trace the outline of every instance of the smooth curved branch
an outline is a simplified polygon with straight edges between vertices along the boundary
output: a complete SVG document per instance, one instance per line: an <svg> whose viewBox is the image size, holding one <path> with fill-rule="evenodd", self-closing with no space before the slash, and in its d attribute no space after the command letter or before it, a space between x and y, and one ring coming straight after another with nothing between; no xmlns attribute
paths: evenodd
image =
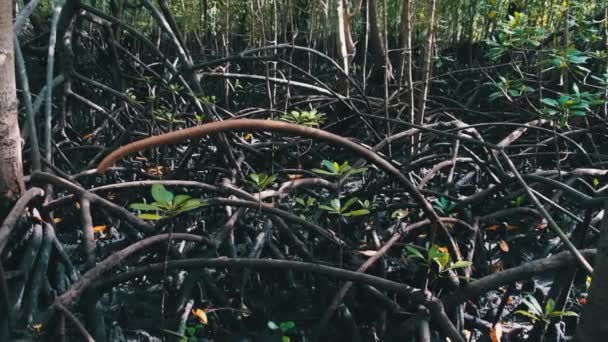
<svg viewBox="0 0 608 342"><path fill-rule="evenodd" d="M25 208L32 199L45 195L42 189L36 187L32 187L26 191L16 203L11 210L0 227L0 256L4 248L5 247L11 232L18 220L21 216Z"/></svg>
<svg viewBox="0 0 608 342"><path fill-rule="evenodd" d="M215 134L230 131L240 130L253 131L273 131L294 134L328 142L351 150L369 161L396 178L412 196L435 226L440 228L445 235L449 236L449 231L443 223L431 205L417 188L396 168L389 162L374 152L341 136L322 130L278 121L250 119L240 119L209 123L135 141L114 151L98 164L98 171L102 173L117 161L130 154L149 148L186 141L210 134ZM450 246L450 251L457 261L461 259L457 246Z"/></svg>

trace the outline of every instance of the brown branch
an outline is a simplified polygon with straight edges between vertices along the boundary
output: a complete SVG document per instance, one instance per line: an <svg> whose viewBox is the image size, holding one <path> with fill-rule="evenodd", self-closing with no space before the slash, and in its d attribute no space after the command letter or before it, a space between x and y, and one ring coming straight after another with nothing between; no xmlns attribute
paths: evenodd
<svg viewBox="0 0 608 342"><path fill-rule="evenodd" d="M8 238L11 232L18 220L21 216L25 208L30 201L35 198L44 195L44 192L41 188L34 187L27 190L19 199L9 213L0 227L0 254L1 254L8 240Z"/></svg>
<svg viewBox="0 0 608 342"><path fill-rule="evenodd" d="M103 160L98 166L98 171L102 173L113 164L125 156L148 148L181 142L211 134L237 130L256 131L274 131L295 134L332 143L349 149L365 158L369 161L396 178L414 198L419 204L424 213L429 217L433 224L440 228L448 236L449 231L432 207L419 190L395 167L377 154L362 146L338 135L318 129L296 125L284 122L266 120L246 119L238 119L210 123L143 139L124 146L114 151ZM457 246L449 245L450 250L457 260L462 260Z"/></svg>
<svg viewBox="0 0 608 342"><path fill-rule="evenodd" d="M443 333L453 341L463 341L461 335L448 318L444 310L441 301L428 292L407 285L371 275L314 263L267 259L221 258L210 259L198 258L169 261L166 265L161 263L150 264L136 268L113 277L109 277L100 282L95 282L94 286L106 288L120 282L145 274L162 271L165 266L170 269L202 268L246 268L290 270L321 274L340 279L367 284L377 288L397 293L411 299L414 303L426 306Z"/></svg>
<svg viewBox="0 0 608 342"><path fill-rule="evenodd" d="M481 295L491 290L510 283L521 280L526 280L543 273L560 270L569 267L574 267L577 263L575 257L568 251L564 251L553 256L528 262L519 266L489 275L470 283L464 288L449 296L444 301L448 308L452 308L459 304L463 303L468 299ZM580 250L580 254L588 258L593 257L596 253L595 249Z"/></svg>
<svg viewBox="0 0 608 342"><path fill-rule="evenodd" d="M74 194L78 197L86 197L92 204L96 204L102 206L115 215L129 223L130 225L146 234L151 234L155 233L155 228L134 215L126 209L111 202L73 183L49 173L43 172L34 172L31 176L31 181L47 184L51 184L55 186L66 190Z"/></svg>
<svg viewBox="0 0 608 342"><path fill-rule="evenodd" d="M74 304L88 287L101 276L122 262L126 258L135 253L145 249L155 244L169 240L170 235L172 240L184 240L210 244L208 239L197 235L181 233L172 233L174 234L164 234L158 235L141 240L111 255L98 264L83 275L80 280L71 286L70 289L57 298L57 303L70 307Z"/></svg>

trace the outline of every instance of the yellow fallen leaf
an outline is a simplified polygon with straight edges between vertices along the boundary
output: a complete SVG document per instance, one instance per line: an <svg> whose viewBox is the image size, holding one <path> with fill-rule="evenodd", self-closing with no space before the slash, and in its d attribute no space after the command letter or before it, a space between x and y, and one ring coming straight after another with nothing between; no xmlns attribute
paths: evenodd
<svg viewBox="0 0 608 342"><path fill-rule="evenodd" d="M32 324L29 326L31 330L37 333L40 333L42 331L43 325L44 324Z"/></svg>
<svg viewBox="0 0 608 342"><path fill-rule="evenodd" d="M253 139L253 135L250 133L248 133L244 135L243 139L246 140L246 141L251 143Z"/></svg>
<svg viewBox="0 0 608 342"><path fill-rule="evenodd" d="M164 174L164 169L166 169L162 166L154 166L156 167L151 167L146 170L146 172L152 175L155 175L160 176Z"/></svg>
<svg viewBox="0 0 608 342"><path fill-rule="evenodd" d="M442 252L443 253L448 253L448 248L446 247L438 247L438 251Z"/></svg>
<svg viewBox="0 0 608 342"><path fill-rule="evenodd" d="M86 140L96 135L95 133L90 133L83 136L84 141L85 140Z"/></svg>
<svg viewBox="0 0 608 342"><path fill-rule="evenodd" d="M63 219L59 217L55 217L53 220L54 223L57 224L62 222L63 220Z"/></svg>
<svg viewBox="0 0 608 342"><path fill-rule="evenodd" d="M365 256L370 257L374 256L377 252L378 251L372 250L365 250L363 251L359 251L359 253Z"/></svg>
<svg viewBox="0 0 608 342"><path fill-rule="evenodd" d="M502 333L502 327L501 323L497 323L490 331L490 338L492 342L499 342L501 341Z"/></svg>
<svg viewBox="0 0 608 342"><path fill-rule="evenodd" d="M93 227L93 232L95 233L99 233L105 231L108 227L105 225L98 225Z"/></svg>
<svg viewBox="0 0 608 342"><path fill-rule="evenodd" d="M208 318L204 309L192 309L192 314L196 317L197 317L200 323L206 325L208 322Z"/></svg>
<svg viewBox="0 0 608 342"><path fill-rule="evenodd" d="M36 220L39 223L45 223L45 222L42 218L40 212L35 208L33 208L32 211L32 218Z"/></svg>
<svg viewBox="0 0 608 342"><path fill-rule="evenodd" d="M504 240L500 240L499 242L499 246L500 250L506 253L507 251L508 253L510 248L508 242Z"/></svg>

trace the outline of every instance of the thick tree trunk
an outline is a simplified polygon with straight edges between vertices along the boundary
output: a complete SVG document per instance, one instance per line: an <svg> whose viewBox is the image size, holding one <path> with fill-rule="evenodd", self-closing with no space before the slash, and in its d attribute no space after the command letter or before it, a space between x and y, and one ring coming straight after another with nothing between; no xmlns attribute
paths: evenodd
<svg viewBox="0 0 608 342"><path fill-rule="evenodd" d="M424 52L424 58L422 66L422 72L421 76L422 80L422 88L419 97L419 111L416 113L415 124L423 125L426 106L426 102L428 94L432 69L432 63L433 47L435 24L435 16L437 0L430 0L428 3L428 15L429 21L425 47ZM414 141L414 153L418 152L420 140L420 134L416 134Z"/></svg>
<svg viewBox="0 0 608 342"><path fill-rule="evenodd" d="M608 341L608 322L604 316L608 307L608 202L604 206L604 216L600 228L600 235L597 248L597 252L594 262L594 267L588 300L584 307L579 324L577 327L575 337L575 342L601 342Z"/></svg>
<svg viewBox="0 0 608 342"><path fill-rule="evenodd" d="M392 66L389 60L387 64L387 48L384 43L385 39L380 28L379 21L380 17L378 11L378 5L376 0L368 0L369 22L370 31L369 34L369 45L371 53L377 66L386 66L388 69L389 80L393 80L393 75ZM385 79L385 70L377 68L374 74L376 75L371 77L377 81Z"/></svg>
<svg viewBox="0 0 608 342"><path fill-rule="evenodd" d="M403 5L403 10L401 20L401 48L404 49L401 70L401 79L405 78L405 82L407 86L406 98L406 102L408 105L409 120L413 125L415 122L415 110L414 91L412 71L412 18L411 14L412 10L412 0L404 0ZM410 141L411 145L409 153L413 155L414 138L412 137Z"/></svg>
<svg viewBox="0 0 608 342"><path fill-rule="evenodd" d="M0 0L0 218L10 204L18 199L24 187L23 178L20 136L17 113L17 104L15 78L12 15L12 0Z"/></svg>

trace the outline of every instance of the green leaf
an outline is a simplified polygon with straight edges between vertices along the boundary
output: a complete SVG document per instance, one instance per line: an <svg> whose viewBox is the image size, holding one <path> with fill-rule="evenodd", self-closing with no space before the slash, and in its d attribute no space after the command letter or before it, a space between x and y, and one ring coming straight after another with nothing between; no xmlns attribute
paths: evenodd
<svg viewBox="0 0 608 342"><path fill-rule="evenodd" d="M206 201L199 199L190 199L177 208L175 214L181 213L186 211L190 211L206 205Z"/></svg>
<svg viewBox="0 0 608 342"><path fill-rule="evenodd" d="M545 309L545 315L547 316L551 314L554 310L555 306L555 302L552 298L548 298L546 302Z"/></svg>
<svg viewBox="0 0 608 342"><path fill-rule="evenodd" d="M295 323L292 321L288 321L280 323L280 327L281 331L285 333L286 332L294 328L295 328Z"/></svg>
<svg viewBox="0 0 608 342"><path fill-rule="evenodd" d="M188 200L192 198L192 196L183 194L181 194L176 196L175 196L173 200L173 206L176 207L180 206L183 203Z"/></svg>
<svg viewBox="0 0 608 342"><path fill-rule="evenodd" d="M324 160L323 159L322 164L326 169L334 174L335 174L338 172L339 168L339 167L340 166L336 167L337 163L332 163L332 162L328 160Z"/></svg>
<svg viewBox="0 0 608 342"><path fill-rule="evenodd" d="M541 102L547 105L552 107L556 107L559 108L559 103L555 99L549 98L543 98Z"/></svg>
<svg viewBox="0 0 608 342"><path fill-rule="evenodd" d="M404 248L405 251L407 256L410 257L425 259L425 258L421 252L416 248L411 246L406 245Z"/></svg>
<svg viewBox="0 0 608 342"><path fill-rule="evenodd" d="M282 336L282 342L291 342L291 338L288 336L284 336L286 335Z"/></svg>
<svg viewBox="0 0 608 342"><path fill-rule="evenodd" d="M357 197L353 197L348 200L347 201L340 209L341 212L345 211L357 201L358 201L358 199Z"/></svg>
<svg viewBox="0 0 608 342"><path fill-rule="evenodd" d="M371 212L367 209L359 209L357 210L351 211L347 213L343 214L343 216L348 217L362 216L365 215L369 214Z"/></svg>
<svg viewBox="0 0 608 342"><path fill-rule="evenodd" d="M333 176L336 174L334 173L320 169L314 168L310 170L312 171L312 172L325 175L329 175Z"/></svg>
<svg viewBox="0 0 608 342"><path fill-rule="evenodd" d="M268 321L267 323L267 327L271 330L278 330L281 328L273 321Z"/></svg>
<svg viewBox="0 0 608 342"><path fill-rule="evenodd" d="M249 175L249 176L257 186L258 185L260 184L260 178L258 174L253 173Z"/></svg>
<svg viewBox="0 0 608 342"><path fill-rule="evenodd" d="M331 207L337 212L341 212L341 206L340 199L336 198L337 199L332 199L330 203Z"/></svg>
<svg viewBox="0 0 608 342"><path fill-rule="evenodd" d="M450 268L451 269L455 269L464 268L468 267L472 265L472 262L463 260L459 260L451 265Z"/></svg>
<svg viewBox="0 0 608 342"><path fill-rule="evenodd" d="M138 217L145 220L160 220L166 217L164 216L163 216L155 214L149 214L145 213L147 214L139 214Z"/></svg>
<svg viewBox="0 0 608 342"><path fill-rule="evenodd" d="M522 298L522 300L528 307L531 312L535 315L539 317L543 317L543 312L541 307L540 305L534 296L528 295L527 298Z"/></svg>
<svg viewBox="0 0 608 342"><path fill-rule="evenodd" d="M129 208L135 210L141 210L145 211L152 210L162 210L159 207L152 204L140 203L131 203L133 204L129 205Z"/></svg>
<svg viewBox="0 0 608 342"><path fill-rule="evenodd" d="M325 205L319 205L319 208L323 210L325 210L331 213L339 213L339 211L337 211L332 207Z"/></svg>
<svg viewBox="0 0 608 342"><path fill-rule="evenodd" d="M194 327L187 327L185 331L187 337L188 336L193 336L196 332L196 328Z"/></svg>
<svg viewBox="0 0 608 342"><path fill-rule="evenodd" d="M540 318L538 317L532 313L528 311L522 310L518 310L514 312L514 314L518 314L523 315L529 318L534 322Z"/></svg>
<svg viewBox="0 0 608 342"><path fill-rule="evenodd" d="M596 178L594 178L593 181L594 188L595 187L597 188L598 187L600 183L598 179Z"/></svg>
<svg viewBox="0 0 608 342"><path fill-rule="evenodd" d="M444 270L448 264L449 263L449 259L450 257L448 252L444 252L439 249L439 246L435 245L433 245L429 250L428 255L430 260L434 261L435 262L439 265L440 271Z"/></svg>
<svg viewBox="0 0 608 342"><path fill-rule="evenodd" d="M570 317L578 317L578 315L576 312L570 311L554 311L546 316L549 318L556 317L563 317L561 316Z"/></svg>
<svg viewBox="0 0 608 342"><path fill-rule="evenodd" d="M173 197L173 193L169 192L165 188L162 184L153 184L151 190L152 197L153 197L155 201L165 204L169 205L172 203Z"/></svg>

